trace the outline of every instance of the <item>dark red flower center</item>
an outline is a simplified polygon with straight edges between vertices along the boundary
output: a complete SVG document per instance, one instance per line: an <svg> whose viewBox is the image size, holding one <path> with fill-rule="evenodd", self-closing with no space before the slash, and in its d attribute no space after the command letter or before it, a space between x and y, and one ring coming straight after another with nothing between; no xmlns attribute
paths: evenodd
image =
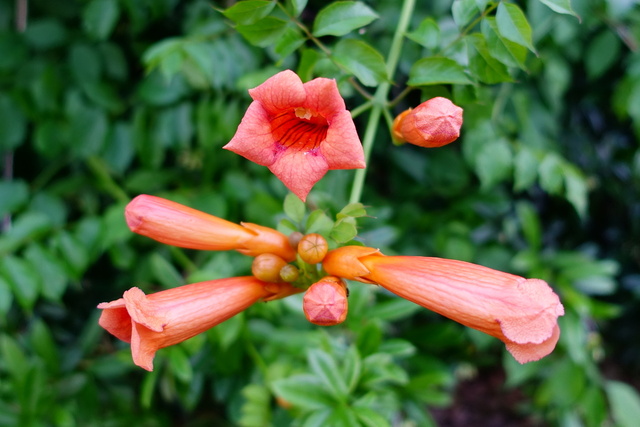
<svg viewBox="0 0 640 427"><path fill-rule="evenodd" d="M274 117L271 121L271 128L272 134L276 142L284 148L293 148L300 151L310 151L318 148L325 139L327 134L328 124L324 117L312 115L308 110L302 109L295 109L280 114Z"/></svg>

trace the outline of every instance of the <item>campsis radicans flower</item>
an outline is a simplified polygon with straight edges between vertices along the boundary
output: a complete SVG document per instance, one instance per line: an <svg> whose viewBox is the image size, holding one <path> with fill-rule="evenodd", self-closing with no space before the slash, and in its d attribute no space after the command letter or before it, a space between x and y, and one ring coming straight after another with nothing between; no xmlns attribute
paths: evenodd
<svg viewBox="0 0 640 427"><path fill-rule="evenodd" d="M346 108L345 103L338 90L335 80L324 78L317 78L305 83L291 70L285 70L273 76L257 87L248 91L253 100L248 108L233 138L224 148L234 152L256 163L267 167L295 194L304 201L314 184L322 178L328 170L365 168L363 149L350 113Z"/></svg>
<svg viewBox="0 0 640 427"><path fill-rule="evenodd" d="M524 363L538 360L547 355L554 349L560 333L556 318L564 314L564 309L558 297L544 280L528 279L467 262L430 257L408 256L385 256L376 249L356 246L345 246L329 252L323 261L323 267L328 274L344 278L378 285L399 296L467 326L491 335L503 341L507 349L519 363Z"/></svg>
<svg viewBox="0 0 640 427"><path fill-rule="evenodd" d="M98 308L103 310L99 319L99 324L110 333L119 339L131 344L132 357L135 364L149 371L153 371L153 360L158 349L182 342L223 322L261 300L265 301L284 297L301 291L287 283L265 283L252 276L246 276L195 283L174 288L147 295L137 287L125 291L123 297L117 300L99 304Z"/></svg>
<svg viewBox="0 0 640 427"><path fill-rule="evenodd" d="M463 109L452 103L449 99L441 97L435 97L421 104L415 108L406 110L395 118L392 128L394 138L399 142L406 142L427 148L438 147L451 143L459 137L463 119Z"/></svg>
<svg viewBox="0 0 640 427"><path fill-rule="evenodd" d="M125 209L125 216L127 224L132 231L139 234L169 245L192 249L219 251L224 250L235 250L246 255L255 256L264 253L272 253L288 261L295 259L296 253L289 243L287 236L271 228L249 223L236 224L231 222L163 198L147 195L139 195L128 204Z"/></svg>

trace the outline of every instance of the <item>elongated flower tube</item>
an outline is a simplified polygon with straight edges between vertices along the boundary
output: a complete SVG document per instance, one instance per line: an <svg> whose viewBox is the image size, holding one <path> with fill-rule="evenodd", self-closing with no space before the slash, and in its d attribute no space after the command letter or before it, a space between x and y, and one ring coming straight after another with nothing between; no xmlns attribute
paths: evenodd
<svg viewBox="0 0 640 427"><path fill-rule="evenodd" d="M459 137L463 119L463 109L457 106L446 98L436 97L422 103L414 109L409 109L398 115L394 121L392 129L394 138L401 142L408 142L415 145L430 148L439 147L451 143Z"/></svg>
<svg viewBox="0 0 640 427"><path fill-rule="evenodd" d="M560 334L557 318L565 313L558 297L544 280L536 279L527 279L467 262L429 257L405 256L384 256L374 249L361 247L342 247L329 252L323 263L326 273L368 283L376 283L395 294L467 326L491 335L503 341L507 349L519 363L524 363L538 360L547 355L554 349Z"/></svg>
<svg viewBox="0 0 640 427"><path fill-rule="evenodd" d="M274 229L250 223L243 223L239 225L166 199L148 195L139 195L128 204L125 210L125 218L130 229L134 232L163 243L184 248L206 250L235 250L246 255L255 256L264 253L273 253L288 261L295 259L296 253L289 243L287 236Z"/></svg>
<svg viewBox="0 0 640 427"><path fill-rule="evenodd" d="M261 165L266 166L295 194L303 201L315 183L323 177L328 170L365 168L364 154L354 123L334 80L325 78L317 78L305 83L291 70L285 70L273 76L259 86L248 91L253 100L248 108L232 140L223 147Z"/></svg>
<svg viewBox="0 0 640 427"><path fill-rule="evenodd" d="M275 284L262 282L251 276L246 276L195 283L170 289L147 295L137 287L125 291L123 297L115 301L99 304L98 308L103 310L98 323L110 333L119 339L131 344L132 357L135 364L149 371L153 371L153 360L157 350L182 342L219 324L244 310L261 299L273 299L286 296L299 291L288 284Z"/></svg>

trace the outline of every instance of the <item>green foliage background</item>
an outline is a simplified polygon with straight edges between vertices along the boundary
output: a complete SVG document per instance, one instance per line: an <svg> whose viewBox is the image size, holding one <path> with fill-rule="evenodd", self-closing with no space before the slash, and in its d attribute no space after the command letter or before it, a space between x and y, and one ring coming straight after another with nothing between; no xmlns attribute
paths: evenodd
<svg viewBox="0 0 640 427"><path fill-rule="evenodd" d="M316 76L336 78L362 136L375 103L363 98L387 83L387 57L403 1L329 2L310 0L225 2L154 0L29 1L26 27L16 26L17 1L0 0L0 151L3 156L3 178L0 184L0 214L4 219L0 247L0 426L341 425L435 425L434 408L451 406L456 386L479 372L505 372L504 388L521 390L523 397L515 411L519 416L545 425L634 426L640 416L640 280L640 147L640 8L637 2L610 0L449 1L416 2L388 99L402 95L389 111L393 115L437 94L449 97L465 109L462 139L440 150L392 145L383 110L361 199L370 217L359 219L359 238L390 253L455 258L549 281L559 293L568 313L560 319L562 335L556 351L541 361L519 366L495 340L369 286L351 286L349 319L343 325L326 329L307 324L296 297L257 306L198 337L159 352L150 374L132 365L129 347L107 335L97 324L98 302L114 300L134 284L149 292L202 280L248 274L251 259L235 253L207 253L170 248L129 232L122 213L128 200L141 193L163 196L233 221L247 221L275 227L283 218L284 186L265 169L221 148L232 136L250 100L246 91L286 67L307 80ZM348 201L353 171L331 171L312 191L309 204L333 217Z"/></svg>

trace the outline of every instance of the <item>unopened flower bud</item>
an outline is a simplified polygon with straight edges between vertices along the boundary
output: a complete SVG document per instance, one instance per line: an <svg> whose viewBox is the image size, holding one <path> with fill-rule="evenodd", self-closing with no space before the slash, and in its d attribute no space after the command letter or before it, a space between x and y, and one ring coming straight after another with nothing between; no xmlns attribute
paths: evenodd
<svg viewBox="0 0 640 427"><path fill-rule="evenodd" d="M255 257L252 263L252 272L253 276L260 280L267 282L277 282L281 281L280 276L280 270L288 263L283 259L276 255L268 253L262 254Z"/></svg>
<svg viewBox="0 0 640 427"><path fill-rule="evenodd" d="M286 264L286 265L282 267L279 273L280 278L285 282L293 282L297 280L299 276L299 271L294 265L290 264Z"/></svg>
<svg viewBox="0 0 640 427"><path fill-rule="evenodd" d="M303 310L308 321L317 325L324 326L331 326L339 324L345 320L348 311L347 296L347 290L345 282L341 279L334 276L328 276L310 286L306 292L303 299Z"/></svg>
<svg viewBox="0 0 640 427"><path fill-rule="evenodd" d="M321 262L328 252L328 244L326 240L322 235L316 233L312 233L304 236L300 241L298 245L298 253L304 262L311 264L315 264Z"/></svg>
<svg viewBox="0 0 640 427"><path fill-rule="evenodd" d="M395 118L392 129L394 138L401 142L408 142L415 145L429 148L442 146L451 143L459 137L463 119L463 109L452 103L448 98L436 97L424 102L414 109L405 110Z"/></svg>

